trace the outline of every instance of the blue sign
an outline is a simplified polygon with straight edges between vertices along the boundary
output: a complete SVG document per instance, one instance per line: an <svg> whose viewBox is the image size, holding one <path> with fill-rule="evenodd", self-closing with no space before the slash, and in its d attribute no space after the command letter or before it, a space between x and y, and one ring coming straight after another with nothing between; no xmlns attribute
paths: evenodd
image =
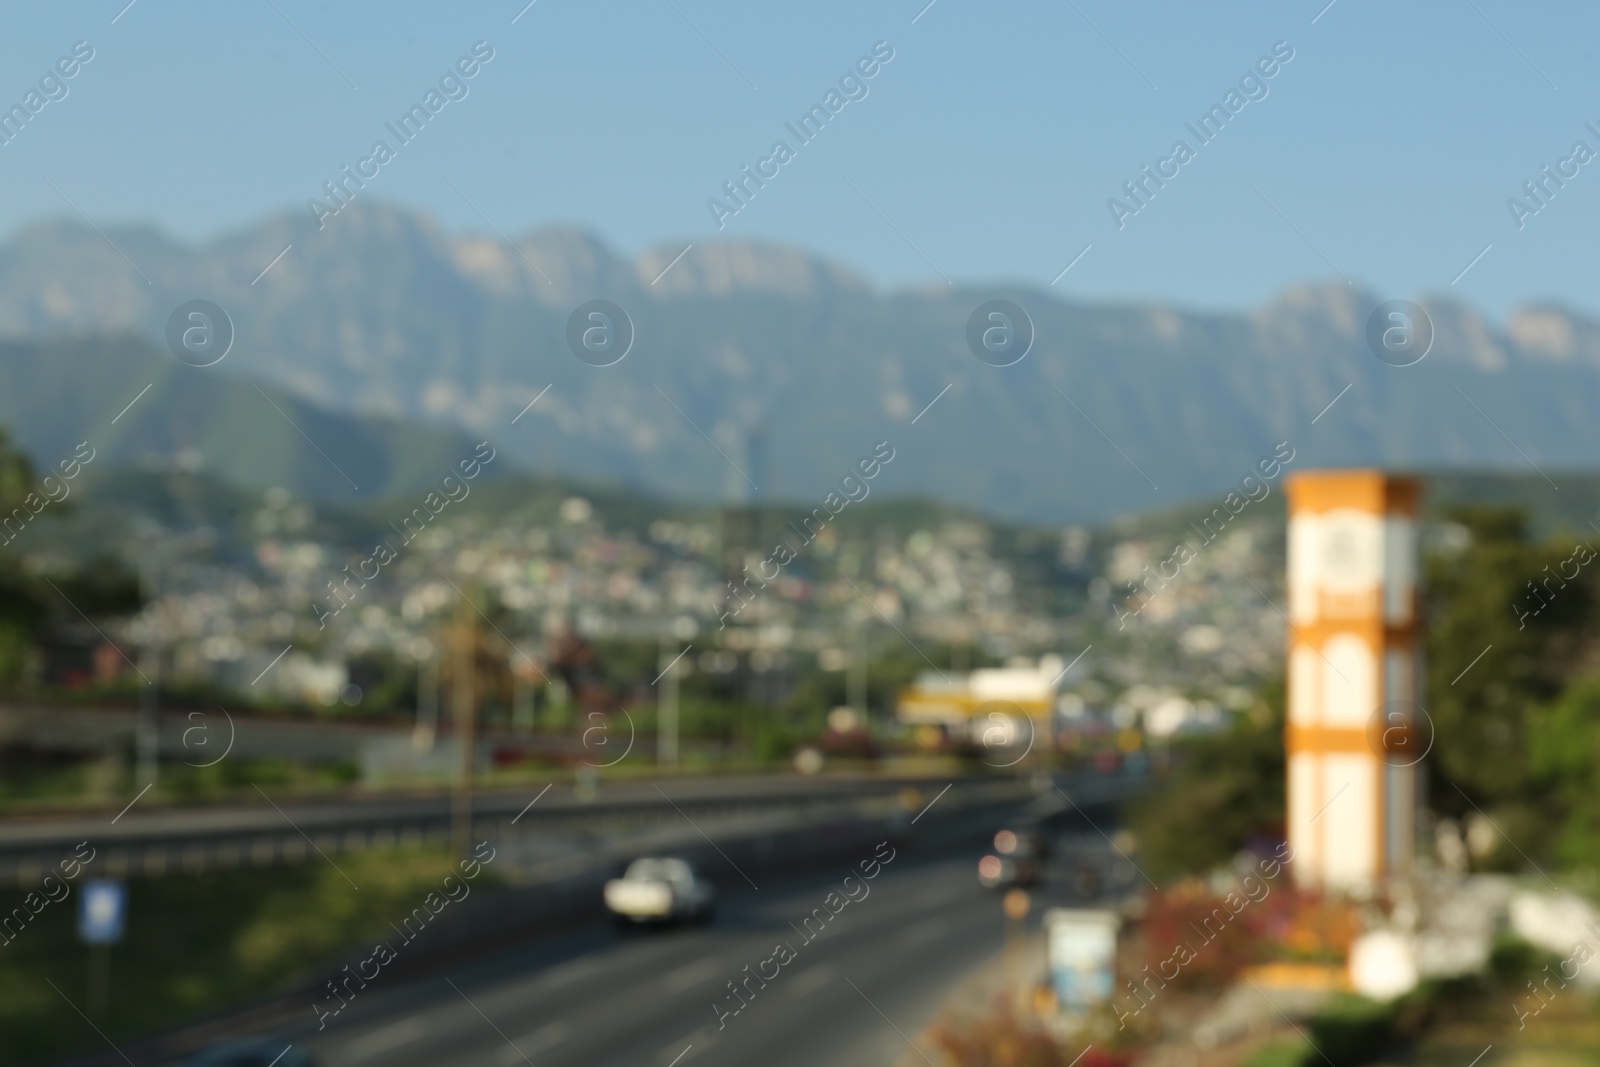
<svg viewBox="0 0 1600 1067"><path fill-rule="evenodd" d="M79 936L84 942L92 944L108 944L120 941L123 935L126 915L126 890L123 883L109 880L95 880L84 883L80 897L79 920Z"/></svg>

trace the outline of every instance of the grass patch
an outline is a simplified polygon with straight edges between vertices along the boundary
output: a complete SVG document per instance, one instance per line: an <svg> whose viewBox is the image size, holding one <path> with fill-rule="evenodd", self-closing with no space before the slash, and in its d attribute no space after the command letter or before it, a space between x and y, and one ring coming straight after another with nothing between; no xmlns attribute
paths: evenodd
<svg viewBox="0 0 1600 1067"><path fill-rule="evenodd" d="M1403 1019L1414 1005L1408 1000L1383 1003L1352 995L1341 995L1325 1005L1303 1027L1309 1043L1304 1038L1268 1044L1258 1049L1244 1061L1242 1067L1304 1067L1329 1062L1345 1066L1371 1062L1392 1046L1400 1037Z"/></svg>
<svg viewBox="0 0 1600 1067"><path fill-rule="evenodd" d="M130 882L126 938L110 950L109 998L105 1017L94 1021L114 1040L201 1017L236 1003L332 976L332 962L353 948L368 947L384 936L399 941L388 925L421 904L455 868L451 856L440 848L345 854L337 860L359 891L327 863L315 858L302 865ZM61 994L86 1007L89 950L75 936L80 883L96 875L92 863L66 899L47 905L11 942L0 944L0 1067L15 1067L97 1046L101 1041ZM22 892L0 892L0 915L21 904ZM490 867L471 884L479 892L491 878Z"/></svg>

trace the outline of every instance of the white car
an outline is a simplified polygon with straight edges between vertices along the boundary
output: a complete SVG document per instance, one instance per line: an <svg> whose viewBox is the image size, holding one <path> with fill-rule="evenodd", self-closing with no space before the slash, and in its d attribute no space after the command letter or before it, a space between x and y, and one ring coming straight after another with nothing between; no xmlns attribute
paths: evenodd
<svg viewBox="0 0 1600 1067"><path fill-rule="evenodd" d="M607 907L618 919L636 922L703 921L709 918L714 907L715 889L689 863L677 857L649 857L633 860L621 878L611 880L604 886L604 899Z"/></svg>

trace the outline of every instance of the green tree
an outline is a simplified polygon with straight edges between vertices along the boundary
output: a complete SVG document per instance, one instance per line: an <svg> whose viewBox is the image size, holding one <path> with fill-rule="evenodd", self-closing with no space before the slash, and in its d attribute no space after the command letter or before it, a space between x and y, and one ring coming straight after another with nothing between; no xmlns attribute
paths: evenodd
<svg viewBox="0 0 1600 1067"><path fill-rule="evenodd" d="M1264 686L1254 707L1236 718L1227 730L1181 741L1172 746L1172 770L1159 787L1136 804L1130 813L1130 825L1138 837L1141 861L1152 877L1164 881L1190 874L1201 874L1229 860L1254 837L1283 831L1285 802L1284 698L1281 679Z"/></svg>
<svg viewBox="0 0 1600 1067"><path fill-rule="evenodd" d="M136 612L141 605L142 599L137 575L118 557L101 553L71 573L51 578L61 592L75 607L91 617L127 615Z"/></svg>
<svg viewBox="0 0 1600 1067"><path fill-rule="evenodd" d="M1550 705L1536 713L1528 741L1533 772L1539 776L1547 801L1542 810L1547 822L1557 827L1549 853L1563 866L1593 867L1600 852L1600 678L1590 674L1575 681Z"/></svg>
<svg viewBox="0 0 1600 1067"><path fill-rule="evenodd" d="M1440 812L1461 817L1481 807L1518 847L1502 849L1502 861L1516 861L1518 849L1535 856L1548 852L1568 863L1590 862L1600 849L1600 667L1583 674L1596 646L1596 579L1600 563L1588 546L1561 539L1535 542L1520 510L1473 507L1450 514L1463 536L1450 548L1432 553L1425 563L1427 697L1423 700L1434 726L1434 745L1428 760L1431 803ZM1168 776L1129 812L1147 869L1158 879L1205 871L1227 860L1254 835L1281 829L1284 815L1283 686L1266 686L1255 709L1225 732L1176 743Z"/></svg>
<svg viewBox="0 0 1600 1067"><path fill-rule="evenodd" d="M0 686L13 687L26 675L34 647L33 639L44 613L22 573L13 548L0 544ZM0 427L0 517L8 516L14 508L20 507L35 483L33 469L28 457L13 445L4 429Z"/></svg>
<svg viewBox="0 0 1600 1067"><path fill-rule="evenodd" d="M1430 757L1430 801L1439 812L1460 817L1481 806L1523 850L1536 852L1554 825L1549 812L1551 776L1535 769L1530 748L1538 711L1561 694L1592 640L1595 600L1592 576L1596 568L1580 569L1572 541L1533 542L1520 510L1478 507L1458 510L1451 516L1465 534L1464 545L1432 554L1426 563L1427 606L1427 707L1437 738Z"/></svg>
<svg viewBox="0 0 1600 1067"><path fill-rule="evenodd" d="M8 433L0 426L0 513L8 513L14 507L20 505L27 494L33 489L35 482L32 465L26 454L12 444Z"/></svg>
<svg viewBox="0 0 1600 1067"><path fill-rule="evenodd" d="M141 605L137 578L118 557L100 554L81 566L50 575L49 582L24 568L18 549L18 545L0 543L0 688L15 690L26 683L36 662L39 638L52 626L75 629L81 626L80 611L93 618L132 614ZM23 508L29 495L40 491L31 462L0 427L0 519L10 515L14 509ZM52 507L51 516L58 518L70 511L70 501ZM26 535L43 543L40 533L32 532Z"/></svg>

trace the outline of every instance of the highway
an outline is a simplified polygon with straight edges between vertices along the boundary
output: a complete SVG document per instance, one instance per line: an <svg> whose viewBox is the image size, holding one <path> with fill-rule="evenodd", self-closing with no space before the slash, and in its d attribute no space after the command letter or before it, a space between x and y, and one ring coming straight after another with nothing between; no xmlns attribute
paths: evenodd
<svg viewBox="0 0 1600 1067"><path fill-rule="evenodd" d="M446 838L452 818L449 793L298 799L270 787L250 795L251 803L182 808L143 807L134 796L122 815L72 813L0 822L0 881L29 886L79 842L88 841L104 855L103 866L113 876L160 874L173 868L195 871L303 860L311 843L326 854ZM952 783L957 799L1005 786L994 779L901 779L864 775L767 775L608 782L593 799L577 798L570 784L553 785L546 796L544 784L480 792L474 800L473 834L498 841L517 838L533 824L517 821L535 800L542 833L600 827L610 829L779 812L821 819L862 804L891 801L907 789L921 788L930 796Z"/></svg>
<svg viewBox="0 0 1600 1067"><path fill-rule="evenodd" d="M512 1067L516 1064L665 1067L688 1049L679 1067L725 1064L889 1064L908 1048L896 1028L915 1034L950 987L1000 947L1004 929L997 899L977 886L972 860L962 857L919 866L904 852L871 883L867 897L849 905L809 944L791 928L838 887L845 870L729 898L710 928L622 933L595 927L481 965L385 992L375 983L319 1033L309 999L303 1027L284 1031L284 1038L313 1051L326 1066L441 1067L454 1064ZM733 1006L726 984L768 959L779 941L794 947L797 956L721 1029L712 1003Z"/></svg>
<svg viewBox="0 0 1600 1067"><path fill-rule="evenodd" d="M1144 885L1143 877L1109 843L1119 801L1137 782L1062 778L1057 791L1010 793L1011 799L961 806L932 795L920 826L883 818L830 824L820 841L769 836L786 853L740 843L738 820L693 825L701 871L719 887L718 912L709 924L657 930L618 929L600 918L598 880L569 901L540 884L477 900L452 913L479 930L426 931L429 942L409 951L396 930L399 962L390 970L371 967L372 952L357 951L326 967L302 992L280 994L168 1032L146 1033L122 1049L98 1049L69 1061L78 1067L133 1061L143 1067L179 1063L196 1047L236 1038L261 1037L280 1050L292 1044L313 1054L319 1067L618 1064L690 1067L703 1063L893 1064L901 1055L922 1062L910 1043L961 983L1001 951L1006 932L998 894L980 888L976 868L995 830L1025 817L1042 819L1055 846L1028 922L1035 926L1045 907L1114 901ZM766 796L809 792L810 784L773 780ZM705 783L702 798L739 796L746 790ZM322 984L335 977L350 982L340 999ZM345 959L367 976L365 985L339 969ZM729 983L739 982L749 1003L734 998Z"/></svg>
<svg viewBox="0 0 1600 1067"><path fill-rule="evenodd" d="M514 1067L525 1063L545 1067L713 1067L717 1065L887 1065L912 1052L910 1042L959 983L1002 948L1005 931L998 896L979 887L974 870L982 843L929 844L902 847L859 899L846 905L811 942L794 928L839 889L848 864L724 897L716 919L708 927L632 932L591 925L476 964L386 986L382 972L321 1030L309 997L302 1023L282 1026L272 1036L311 1051L325 1067ZM1068 885L1087 857L1106 874L1103 890L1123 891L1139 878L1129 865L1108 860L1109 849L1097 835L1079 834L1078 854L1053 863L1030 921L1048 904L1076 902ZM727 983L759 969L771 976L774 948L782 942L795 954L739 1012L720 1021L714 1003L734 1007Z"/></svg>

